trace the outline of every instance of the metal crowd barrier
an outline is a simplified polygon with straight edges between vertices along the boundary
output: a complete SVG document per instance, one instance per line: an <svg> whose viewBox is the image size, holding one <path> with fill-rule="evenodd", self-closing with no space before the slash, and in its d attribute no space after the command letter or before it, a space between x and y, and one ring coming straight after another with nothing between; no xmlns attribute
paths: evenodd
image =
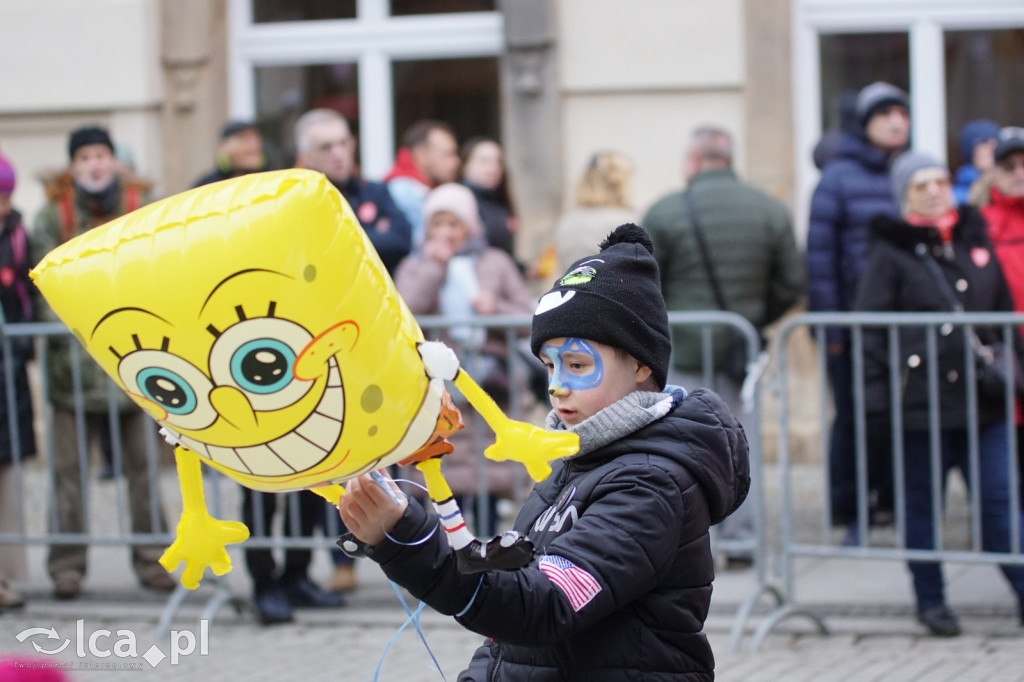
<svg viewBox="0 0 1024 682"><path fill-rule="evenodd" d="M928 560L978 564L1024 565L1020 536L1021 521L1013 388L1007 385L1004 398L1008 456L1006 475L1009 485L1010 552L1005 553L982 550L979 481L979 417L976 361L969 344L965 343L962 371L952 370L940 378L938 367L939 339L961 329L968 333L980 326L994 327L1007 347L1011 347L1019 326L1024 325L1024 313L807 313L791 319L779 330L776 387L779 397L778 460L781 478L780 521L780 573L783 587L775 591L779 604L758 626L749 644L754 651L781 621L794 617L809 618L823 635L829 632L821 609L802 606L797 597L798 580L795 565L797 558L890 560L896 562ZM826 368L826 328L848 329L852 361L857 510L852 543L837 537L831 519L829 441L832 406ZM800 509L794 503L794 467L791 438L792 401L787 350L797 332L809 331L815 340L820 410L822 504L819 510ZM903 438L902 371L908 362L926 368L930 443L933 541L931 550L906 547L905 455ZM948 524L943 525L944 489L940 482L941 449L937 437L942 428L938 391L940 381L955 381L961 376L965 395L968 442L968 470L973 483L968 496L970 516L969 547L961 538L953 537ZM881 433L876 421L869 422L865 394L865 334L885 335L888 356L889 428ZM886 450L884 459L891 459L893 496L893 532L871 532L869 500L869 446ZM909 328L924 330L925 357L902 357L899 330ZM913 590L907 580L907 599L913 603Z"/></svg>
<svg viewBox="0 0 1024 682"><path fill-rule="evenodd" d="M156 425L146 433L145 462L152 493L148 503L157 527L150 533L131 532L127 500L121 485L100 487L86 435L87 416L82 399L81 362L91 360L77 342L70 342L74 391L74 419L78 443L77 455L84 510L84 534L59 531L55 496L53 418L46 338L71 335L61 323L4 324L0 320L0 349L3 355L8 412L7 423L15 453L13 464L17 513L15 532L0 532L0 543L35 545L169 545L173 540L180 500L171 450L158 436ZM504 334L509 382L507 413L512 419L523 419L531 371L544 371L538 360L529 355L528 338L531 315L497 315L465 318L425 316L418 319L427 339L447 336L454 327L499 330ZM767 361L756 329L741 316L729 312L709 311L696 313L669 313L670 324L701 327L704 384L713 385L712 354L720 334L738 333L747 343L748 375L741 391L743 419L748 425L760 425L761 413L759 382ZM742 540L722 540L711 529L714 552L742 551L753 557L759 584L740 608L734 625L733 640L737 643L751 608L767 585L764 500L761 494L761 428L748 428L755 524L755 537ZM298 495L307 493L287 494L290 521L287 536L263 526L263 499L258 495L253 498L255 524L250 539L228 550L236 557L234 570L244 570L244 562L237 560L239 548L302 549L334 549L339 527L337 515L326 508L319 535L300 538ZM16 417L11 342L24 336L34 339L37 400L36 421L43 423L35 459L26 459L21 452L22 437ZM240 485L204 466L204 488L208 507L215 518L240 519ZM108 380L106 420L115 481L124 475L125 448L119 435L124 415L118 411L119 389ZM218 610L228 603L241 610L245 601L232 594L226 583L207 572L203 582L216 588L200 618L211 621ZM169 598L156 631L166 633L175 614L189 592L179 585ZM478 496L488 499L487 474L488 461L480 454ZM530 482L524 471L517 471L516 504L524 501ZM475 352L454 344L464 367L471 368L476 360ZM488 444L481 429L477 427L474 448L481 453ZM471 408L463 410L465 419L480 419ZM162 506L169 528L160 525Z"/></svg>

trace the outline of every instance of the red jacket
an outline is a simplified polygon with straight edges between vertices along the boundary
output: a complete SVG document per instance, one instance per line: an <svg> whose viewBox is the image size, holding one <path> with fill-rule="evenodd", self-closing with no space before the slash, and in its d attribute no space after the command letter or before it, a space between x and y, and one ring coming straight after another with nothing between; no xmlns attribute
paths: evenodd
<svg viewBox="0 0 1024 682"><path fill-rule="evenodd" d="M982 209L982 213L988 224L988 233L1010 289L1016 311L1024 311L1024 197L1007 197L994 188L991 191L991 204Z"/></svg>

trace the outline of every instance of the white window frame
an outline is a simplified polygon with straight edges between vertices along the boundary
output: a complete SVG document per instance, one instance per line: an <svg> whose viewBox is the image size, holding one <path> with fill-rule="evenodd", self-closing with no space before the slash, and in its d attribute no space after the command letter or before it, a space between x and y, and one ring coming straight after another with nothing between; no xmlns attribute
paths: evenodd
<svg viewBox="0 0 1024 682"><path fill-rule="evenodd" d="M232 117L251 118L255 116L255 68L269 66L287 66L353 62L357 64L359 84L360 144L362 169L366 177L379 178L390 168L394 156L393 127L392 62L398 60L488 57L500 56L503 46L503 17L499 11L390 17L388 0L357 0L356 19L266 23L252 23L251 0L229 0L228 39L229 110Z"/></svg>
<svg viewBox="0 0 1024 682"><path fill-rule="evenodd" d="M798 229L805 236L811 195L819 177L812 160L812 151L821 135L821 105L819 36L823 34L849 33L908 32L909 60L912 136L915 149L929 152L942 159L947 159L946 144L944 30L994 30L1024 27L1024 3L1019 0L830 0L794 0L792 20L795 149L796 185L796 212Z"/></svg>

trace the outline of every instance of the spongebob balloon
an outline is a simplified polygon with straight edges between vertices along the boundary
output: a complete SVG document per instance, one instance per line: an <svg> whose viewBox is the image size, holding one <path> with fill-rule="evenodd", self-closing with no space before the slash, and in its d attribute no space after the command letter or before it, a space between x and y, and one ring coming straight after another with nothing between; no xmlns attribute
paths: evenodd
<svg viewBox="0 0 1024 682"><path fill-rule="evenodd" d="M452 449L444 438L462 425L443 382L452 381L495 431L497 440L484 455L523 462L536 481L548 475L548 461L574 453L579 444L574 435L550 432L508 419L461 368L453 352L441 343L427 342L346 202L323 175L302 169L249 175L192 190L147 206L84 234L50 252L31 273L48 303L92 356L127 394L162 426L166 437L174 444L184 507L177 538L160 561L171 572L183 561L182 585L194 589L208 565L219 575L231 569L225 546L248 537L244 524L211 518L203 500L201 461L251 489L266 491L312 490L337 503L346 479L394 463L415 463L423 471L432 501L448 515L457 511L437 459ZM446 522L450 541L465 557L475 554L476 568L501 567L499 556L488 566L491 545L483 546L458 524ZM527 551L519 542L502 541L502 548Z"/></svg>

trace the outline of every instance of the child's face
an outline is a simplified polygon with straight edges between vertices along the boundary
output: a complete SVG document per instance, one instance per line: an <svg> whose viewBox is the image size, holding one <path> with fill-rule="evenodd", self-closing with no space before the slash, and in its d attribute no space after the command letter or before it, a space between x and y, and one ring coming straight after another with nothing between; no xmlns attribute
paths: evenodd
<svg viewBox="0 0 1024 682"><path fill-rule="evenodd" d="M637 390L650 374L650 369L626 353L618 353L610 346L594 341L571 337L560 337L548 341L541 347L540 356L548 371L550 402L564 424L574 426L630 393Z"/></svg>

